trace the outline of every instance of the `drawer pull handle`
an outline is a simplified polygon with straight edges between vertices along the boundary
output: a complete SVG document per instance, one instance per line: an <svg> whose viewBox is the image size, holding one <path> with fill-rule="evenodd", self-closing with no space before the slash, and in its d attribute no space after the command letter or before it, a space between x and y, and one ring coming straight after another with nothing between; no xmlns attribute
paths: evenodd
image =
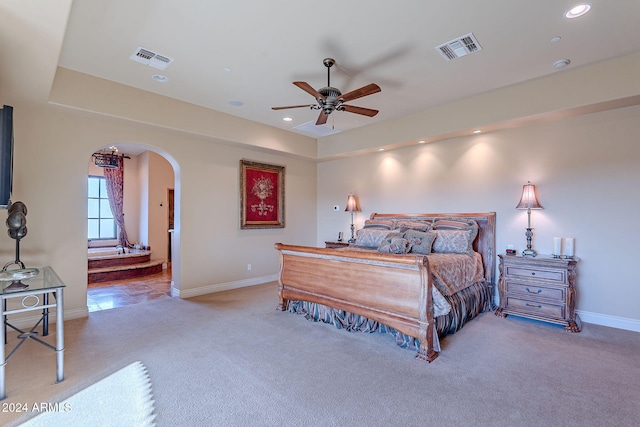
<svg viewBox="0 0 640 427"><path fill-rule="evenodd" d="M534 292L532 291L527 287L525 288L528 293L537 294L541 293L543 291L540 289L538 289L537 292Z"/></svg>
<svg viewBox="0 0 640 427"><path fill-rule="evenodd" d="M539 309L543 307L540 305L535 305L527 303L524 304L528 307L540 308Z"/></svg>

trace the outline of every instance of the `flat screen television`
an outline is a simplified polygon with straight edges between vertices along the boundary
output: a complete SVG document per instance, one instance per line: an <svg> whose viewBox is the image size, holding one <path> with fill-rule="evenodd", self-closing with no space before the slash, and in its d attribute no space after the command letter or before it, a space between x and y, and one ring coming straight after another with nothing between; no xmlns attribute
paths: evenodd
<svg viewBox="0 0 640 427"><path fill-rule="evenodd" d="M0 208L6 209L10 203L12 188L13 158L13 107L4 105L0 112Z"/></svg>

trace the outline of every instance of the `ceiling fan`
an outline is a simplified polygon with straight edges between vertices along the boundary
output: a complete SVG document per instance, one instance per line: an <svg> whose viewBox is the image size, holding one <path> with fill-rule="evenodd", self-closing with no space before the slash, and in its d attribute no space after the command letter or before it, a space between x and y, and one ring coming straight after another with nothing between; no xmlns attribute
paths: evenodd
<svg viewBox="0 0 640 427"><path fill-rule="evenodd" d="M330 86L330 68L335 64L335 60L331 58L324 58L323 63L327 68L327 86L316 91L316 90L307 83L299 81L293 82L293 84L316 98L317 104L311 104L277 107L272 107L273 110L277 110L308 107L314 110L320 110L320 114L315 125L321 125L327 123L328 115L335 111L345 111L372 117L378 113L378 110L344 104L347 102L382 91L380 87L373 83L347 93L343 95L339 89Z"/></svg>

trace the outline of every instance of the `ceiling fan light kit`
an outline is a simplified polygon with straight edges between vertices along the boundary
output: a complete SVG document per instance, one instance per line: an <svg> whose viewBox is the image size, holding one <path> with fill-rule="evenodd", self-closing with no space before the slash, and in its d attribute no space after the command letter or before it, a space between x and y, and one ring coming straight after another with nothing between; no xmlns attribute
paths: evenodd
<svg viewBox="0 0 640 427"><path fill-rule="evenodd" d="M301 108L305 107L314 110L321 110L315 125L322 125L326 123L329 115L334 111L345 111L370 117L376 116L378 110L361 107L347 105L344 103L382 91L380 87L373 83L347 93L343 95L340 90L330 85L330 69L335 64L335 60L331 58L324 58L323 63L327 69L327 86L317 90L307 83L300 81L293 82L293 84L316 98L316 104L309 104L292 106L276 107L272 107L273 110L289 109L294 108Z"/></svg>

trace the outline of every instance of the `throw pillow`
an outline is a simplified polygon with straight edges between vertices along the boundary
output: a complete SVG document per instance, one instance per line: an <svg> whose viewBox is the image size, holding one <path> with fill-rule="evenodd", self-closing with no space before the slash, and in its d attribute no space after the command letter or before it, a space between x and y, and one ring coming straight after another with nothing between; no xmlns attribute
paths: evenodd
<svg viewBox="0 0 640 427"><path fill-rule="evenodd" d="M428 255L431 253L433 243L437 236L436 232L432 231L425 232L411 229L405 231L404 238L410 241L411 247L410 253L414 253Z"/></svg>
<svg viewBox="0 0 640 427"><path fill-rule="evenodd" d="M474 220L468 220L460 218L443 218L436 220L433 224L433 229L438 230L469 230L471 233L471 241L473 242L477 236L479 228L478 223Z"/></svg>
<svg viewBox="0 0 640 427"><path fill-rule="evenodd" d="M387 229L381 228L365 228L357 230L356 237L356 241L354 246L366 248L377 248L380 244L387 236L391 232Z"/></svg>
<svg viewBox="0 0 640 427"><path fill-rule="evenodd" d="M432 250L435 253L447 253L470 254L473 252L471 235L472 237L472 230L435 230L437 236L433 243Z"/></svg>
<svg viewBox="0 0 640 427"><path fill-rule="evenodd" d="M406 231L410 229L422 231L426 232L432 229L432 225L431 222L423 221L398 221L395 227L401 231Z"/></svg>
<svg viewBox="0 0 640 427"><path fill-rule="evenodd" d="M378 252L382 253L399 254L407 254L410 248L408 240L404 238L400 237L392 237L386 239L381 242L378 248Z"/></svg>
<svg viewBox="0 0 640 427"><path fill-rule="evenodd" d="M363 228L380 228L390 230L394 228L395 222L396 221L388 220L372 220L370 219L365 221Z"/></svg>

